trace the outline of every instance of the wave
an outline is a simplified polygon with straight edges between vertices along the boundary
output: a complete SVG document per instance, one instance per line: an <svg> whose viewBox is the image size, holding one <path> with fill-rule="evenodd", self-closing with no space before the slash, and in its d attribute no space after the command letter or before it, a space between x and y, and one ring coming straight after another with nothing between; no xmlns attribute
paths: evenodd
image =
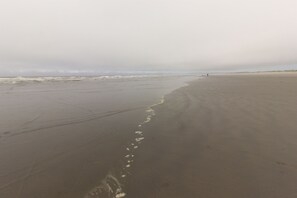
<svg viewBox="0 0 297 198"><path fill-rule="evenodd" d="M17 77L0 77L0 84L13 84L32 83L53 82L75 81L92 80L101 80L118 79L122 79L139 78L154 77L158 77L155 75L106 75L102 76L77 76L57 77L21 77L23 76Z"/></svg>

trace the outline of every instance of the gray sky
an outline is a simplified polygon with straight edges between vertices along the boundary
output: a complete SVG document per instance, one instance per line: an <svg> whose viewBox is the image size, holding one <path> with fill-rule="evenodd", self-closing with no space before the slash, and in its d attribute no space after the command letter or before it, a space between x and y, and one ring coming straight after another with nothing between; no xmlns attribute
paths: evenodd
<svg viewBox="0 0 297 198"><path fill-rule="evenodd" d="M297 0L291 0L25 0L0 0L0 73L30 71L87 71L96 70L100 71L111 70L163 70L167 69L178 70L196 69L200 70L249 69L280 65L292 65L297 63Z"/></svg>

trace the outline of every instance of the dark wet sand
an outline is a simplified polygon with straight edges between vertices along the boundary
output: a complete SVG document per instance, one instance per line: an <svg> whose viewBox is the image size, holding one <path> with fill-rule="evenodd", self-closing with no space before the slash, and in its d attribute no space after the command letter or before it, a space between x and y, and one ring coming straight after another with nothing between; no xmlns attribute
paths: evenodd
<svg viewBox="0 0 297 198"><path fill-rule="evenodd" d="M184 80L180 78L149 78L88 81L53 82L10 84L0 84L0 198L64 198L107 197L108 192L87 194L94 188L101 186L106 176L111 174L121 183L125 183L121 177L122 168L125 164L124 157L126 153L127 144L134 140L136 131L139 123L146 119L146 110L148 106L159 101L162 96L181 85ZM109 197L114 197L116 193L112 192ZM113 191L119 186L112 186Z"/></svg>
<svg viewBox="0 0 297 198"><path fill-rule="evenodd" d="M192 82L189 86L173 92L165 98L165 103L156 107L156 115L150 124L145 126L145 140L136 154L135 163L132 168L133 173L126 183L126 191L129 198L250 198L297 198L297 192L297 73L276 73L274 74L253 74L245 75L213 76Z"/></svg>

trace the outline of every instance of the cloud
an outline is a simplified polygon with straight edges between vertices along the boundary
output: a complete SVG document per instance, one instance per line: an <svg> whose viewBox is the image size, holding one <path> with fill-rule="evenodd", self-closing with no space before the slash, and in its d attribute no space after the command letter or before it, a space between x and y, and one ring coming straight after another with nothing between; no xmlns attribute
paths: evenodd
<svg viewBox="0 0 297 198"><path fill-rule="evenodd" d="M2 0L0 4L0 71L51 70L130 70L193 69L201 70L212 69L233 69L256 68L260 66L284 65L297 63L296 50L297 52L297 22L295 13L297 5L297 1L293 0L215 0L108 0L29 0L25 1L11 0Z"/></svg>

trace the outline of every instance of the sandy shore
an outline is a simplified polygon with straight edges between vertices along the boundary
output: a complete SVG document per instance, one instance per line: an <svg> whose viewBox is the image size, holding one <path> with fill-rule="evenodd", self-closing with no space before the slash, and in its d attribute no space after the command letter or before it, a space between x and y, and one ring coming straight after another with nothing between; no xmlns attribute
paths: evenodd
<svg viewBox="0 0 297 198"><path fill-rule="evenodd" d="M49 82L22 84L5 84L0 86L0 104L1 108L0 133L0 197L7 198L99 198L119 198L123 197L134 198L201 198L297 198L297 101L297 73L274 73L272 74L241 74L225 76L213 76L196 80L184 87L171 92L176 86L181 86L184 81L179 78L156 78L97 81ZM166 93L165 102L159 99Z"/></svg>
<svg viewBox="0 0 297 198"><path fill-rule="evenodd" d="M126 191L129 198L176 198L219 198L297 198L297 192L297 96L297 73L276 73L270 74L215 76L206 78L193 82L188 86L173 92L165 98L165 103L155 108L156 116L149 125L145 126L144 132L146 139L137 153L132 171L133 173L127 182Z"/></svg>
<svg viewBox="0 0 297 198"><path fill-rule="evenodd" d="M153 104L159 102L164 94L171 92L175 87L183 85L184 77L142 77L140 78L122 78L108 80L76 79L52 81L47 79L39 78L28 81L27 79L6 79L5 83L0 83L0 189L0 198L79 198L114 197L118 195L123 195L122 188L126 178L122 177L123 173L128 177L128 165L125 156L135 150L131 144L137 136L135 132L139 130L139 124L146 120L148 115L147 108Z"/></svg>

